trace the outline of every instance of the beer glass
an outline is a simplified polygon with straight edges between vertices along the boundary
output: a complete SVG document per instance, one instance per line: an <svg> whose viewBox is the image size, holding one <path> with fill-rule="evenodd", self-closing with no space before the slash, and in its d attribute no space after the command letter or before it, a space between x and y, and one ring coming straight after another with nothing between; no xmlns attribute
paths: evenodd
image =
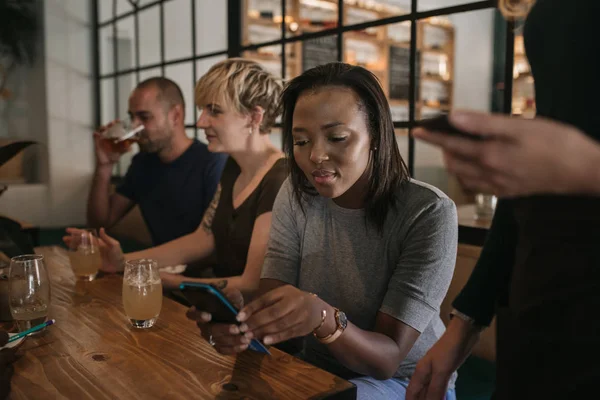
<svg viewBox="0 0 600 400"><path fill-rule="evenodd" d="M140 259L126 262L123 281L123 303L125 312L133 327L138 328L149 328L153 326L159 315L162 304L162 286L158 268L156 261L148 259Z"/></svg>
<svg viewBox="0 0 600 400"><path fill-rule="evenodd" d="M138 141L140 132L144 129L144 125L136 125L129 117L124 119L120 120L115 123L103 133L101 142L103 147L111 153L124 153L128 151L133 143Z"/></svg>

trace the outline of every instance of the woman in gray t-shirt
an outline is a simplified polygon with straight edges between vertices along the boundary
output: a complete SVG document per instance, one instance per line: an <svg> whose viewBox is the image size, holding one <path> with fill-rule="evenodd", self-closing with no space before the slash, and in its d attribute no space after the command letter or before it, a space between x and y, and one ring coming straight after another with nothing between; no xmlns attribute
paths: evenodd
<svg viewBox="0 0 600 400"><path fill-rule="evenodd" d="M289 83L283 94L283 129L284 149L290 161L291 173L275 200L270 237L259 290L254 300L241 309L238 319L243 323L238 327L210 324L202 328L203 333L223 354L244 351L250 338L259 338L269 345L300 337L307 338L302 356L305 360L352 381L357 385L359 399L402 399L417 362L444 332L444 326L439 316L439 309L453 275L457 242L457 221L455 205L441 191L410 178L397 146L389 105L375 76L363 68L340 63L332 63L309 70ZM449 383L447 399L455 399L453 376ZM238 329L245 335L230 335Z"/></svg>

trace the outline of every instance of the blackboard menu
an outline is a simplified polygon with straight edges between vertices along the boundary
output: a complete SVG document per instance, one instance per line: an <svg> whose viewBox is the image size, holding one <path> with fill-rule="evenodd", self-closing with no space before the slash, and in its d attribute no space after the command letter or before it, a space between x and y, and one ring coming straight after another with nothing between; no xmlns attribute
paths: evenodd
<svg viewBox="0 0 600 400"><path fill-rule="evenodd" d="M317 66L337 61L337 36L327 36L319 38L310 39L303 42L302 51L302 72Z"/></svg>
<svg viewBox="0 0 600 400"><path fill-rule="evenodd" d="M408 48L396 46L390 46L389 69L389 98L397 100L409 100L409 89L410 83L409 79L410 75L410 49ZM417 49L416 64L416 100L419 101L419 83L420 59L418 50Z"/></svg>

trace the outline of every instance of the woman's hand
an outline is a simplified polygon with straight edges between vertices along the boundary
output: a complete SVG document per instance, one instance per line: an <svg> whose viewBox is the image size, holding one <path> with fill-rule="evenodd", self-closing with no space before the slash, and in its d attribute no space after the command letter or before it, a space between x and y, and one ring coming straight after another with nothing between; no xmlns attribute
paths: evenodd
<svg viewBox="0 0 600 400"><path fill-rule="evenodd" d="M462 185L469 191L493 194L503 197L510 197L549 193L566 194L600 194L600 186L600 145L574 127L546 119L540 118L529 120L509 117L504 115L494 115L470 112L453 112L450 117L450 122L458 128L468 133L485 136L485 140L480 141L418 129L414 130L414 137L441 147L444 151L445 160L448 170L457 176Z"/></svg>
<svg viewBox="0 0 600 400"><path fill-rule="evenodd" d="M199 310L195 307L191 307L185 315L190 319L195 321L204 339L214 346L219 353L228 355L238 353L246 350L251 340L243 335L237 324L229 324L211 323L212 315L202 310ZM239 290L226 288L221 290L233 305L239 310L243 305L243 296Z"/></svg>
<svg viewBox="0 0 600 400"><path fill-rule="evenodd" d="M104 228L101 228L99 232L99 237L98 244L102 258L102 262L101 271L108 273L115 273L123 270L125 259L119 242L115 239L107 235ZM71 248L72 242L72 237L69 235L81 233L82 230L75 228L67 228L66 231L68 235L63 237L63 240L67 247Z"/></svg>
<svg viewBox="0 0 600 400"><path fill-rule="evenodd" d="M245 336L250 339L255 338L261 339L267 345L279 343L293 338L305 336L310 333L321 324L321 313L326 304L317 297L290 285L285 285L268 292L241 309L237 319L241 322L245 322L241 326L242 331L246 332Z"/></svg>
<svg viewBox="0 0 600 400"><path fill-rule="evenodd" d="M180 284L186 280L186 277L179 274L176 274L164 272L161 271L160 274L161 281L163 288L168 289L178 289Z"/></svg>

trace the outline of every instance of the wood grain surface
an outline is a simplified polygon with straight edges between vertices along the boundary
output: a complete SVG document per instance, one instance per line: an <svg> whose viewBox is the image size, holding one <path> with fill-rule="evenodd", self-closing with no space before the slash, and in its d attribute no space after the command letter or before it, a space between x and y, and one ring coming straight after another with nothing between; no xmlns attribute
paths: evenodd
<svg viewBox="0 0 600 400"><path fill-rule="evenodd" d="M89 283L76 283L65 251L57 247L37 248L38 253L44 255L52 283L52 303L49 317L57 322L38 337L30 337L21 345L12 383L12 399L202 399L319 399L324 398L355 399L355 386L348 382L271 347L272 356L247 351L235 357L220 355L200 337L197 327L185 317L185 307L165 297L158 321L153 328L142 330L131 328L124 313L121 296L122 280L119 276L106 276Z"/></svg>

